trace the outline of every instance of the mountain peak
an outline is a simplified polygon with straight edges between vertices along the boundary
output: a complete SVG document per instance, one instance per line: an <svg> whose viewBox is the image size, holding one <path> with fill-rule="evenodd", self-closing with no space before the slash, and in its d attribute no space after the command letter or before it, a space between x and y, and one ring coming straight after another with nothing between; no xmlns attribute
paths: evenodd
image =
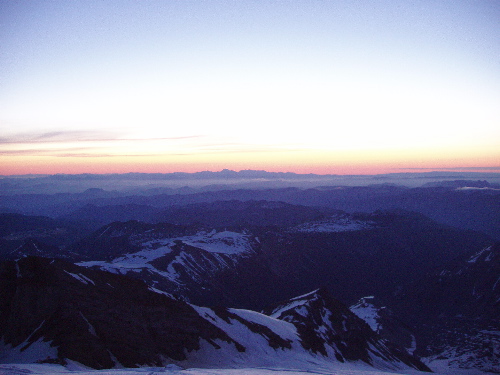
<svg viewBox="0 0 500 375"><path fill-rule="evenodd" d="M360 360L372 365L379 358L392 359L423 371L430 370L417 359L400 348L395 344L387 342L370 329L367 323L352 312L343 304L332 297L329 291L324 287L311 292L288 300L265 310L264 313L278 319L293 323L296 327L302 344L305 349L324 356L333 357L342 362Z"/></svg>

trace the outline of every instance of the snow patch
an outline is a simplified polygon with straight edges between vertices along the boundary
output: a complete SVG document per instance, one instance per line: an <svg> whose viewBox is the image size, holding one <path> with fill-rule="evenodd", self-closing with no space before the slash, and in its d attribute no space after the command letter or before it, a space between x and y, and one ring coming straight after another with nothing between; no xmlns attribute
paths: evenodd
<svg viewBox="0 0 500 375"><path fill-rule="evenodd" d="M360 299L358 303L350 307L350 310L356 315L367 323L374 332L379 332L380 328L380 324L379 321L380 317L378 313L378 308L373 305L369 300L371 300L375 297L369 296Z"/></svg>
<svg viewBox="0 0 500 375"><path fill-rule="evenodd" d="M90 334L97 337L97 335L96 331L94 327L87 319L83 314L84 313L80 312L80 315L85 322L86 322L88 326L88 330Z"/></svg>
<svg viewBox="0 0 500 375"><path fill-rule="evenodd" d="M409 348L407 348L407 352L412 355L413 355L415 351L417 348L417 344L415 336L412 333L411 335L412 341Z"/></svg>
<svg viewBox="0 0 500 375"><path fill-rule="evenodd" d="M493 290L495 290L497 285L500 281L500 276L495 283L492 289Z"/></svg>
<svg viewBox="0 0 500 375"><path fill-rule="evenodd" d="M15 263L16 271L16 276L17 278L21 278L22 276L19 265L17 259Z"/></svg>
<svg viewBox="0 0 500 375"><path fill-rule="evenodd" d="M470 263L475 263L480 257L484 252L491 251L492 247L491 246L486 248L485 248L481 250L472 256L467 262Z"/></svg>
<svg viewBox="0 0 500 375"><path fill-rule="evenodd" d="M57 348L52 346L51 343L41 338L31 344L27 340L21 344L13 348L10 344L6 345L3 341L0 341L0 363L11 363L22 364L32 363L49 359L57 359L58 353ZM1 370L0 373L4 374Z"/></svg>
<svg viewBox="0 0 500 375"><path fill-rule="evenodd" d="M153 287L148 287L149 290L155 292L155 293L164 295L172 299L177 299L171 294L166 292Z"/></svg>
<svg viewBox="0 0 500 375"><path fill-rule="evenodd" d="M70 275L79 281L86 285L91 284L95 285L95 283L87 277L81 274L75 274L64 270L64 272Z"/></svg>
<svg viewBox="0 0 500 375"><path fill-rule="evenodd" d="M319 233L343 232L350 231L356 231L373 228L374 223L365 221L357 220L352 219L346 216L334 216L330 218L325 220L319 220L302 224L295 227L290 230L294 232Z"/></svg>
<svg viewBox="0 0 500 375"><path fill-rule="evenodd" d="M211 253L234 254L241 254L246 253L252 250L248 235L229 231L223 231L215 233L201 234L196 236L184 237L183 242L189 245Z"/></svg>

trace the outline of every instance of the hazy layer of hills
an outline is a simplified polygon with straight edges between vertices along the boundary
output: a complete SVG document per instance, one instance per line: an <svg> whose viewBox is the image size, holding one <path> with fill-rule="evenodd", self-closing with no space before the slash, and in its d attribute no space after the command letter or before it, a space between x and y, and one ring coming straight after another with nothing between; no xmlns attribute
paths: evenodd
<svg viewBox="0 0 500 375"><path fill-rule="evenodd" d="M376 184L389 184L410 187L418 187L428 184L435 184L440 185L459 180L470 181L476 180L487 181L492 184L500 184L500 173L488 172L430 172L396 173L372 175L332 175L302 174L278 172L270 172L259 170L243 170L238 172L230 170L223 170L219 172L175 173L136 173L114 174L71 174L0 176L0 190L5 194L37 194L80 193L88 189L100 189L128 194L156 195L161 194L189 194L195 192L248 188L257 189L285 188L289 187L310 188L320 186L366 186Z"/></svg>
<svg viewBox="0 0 500 375"><path fill-rule="evenodd" d="M480 231L500 240L500 174L462 173L433 173L360 176L297 175L289 173L272 173L256 171L224 171L193 174L160 174L150 175L136 174L114 175L59 175L43 177L0 178L0 212L42 216L65 220L74 224L81 230L91 231L114 221L138 220L152 223L162 221L192 222L195 207L186 209L186 205L198 203L211 203L221 201L278 201L296 205L306 206L319 210L329 209L351 212L372 212L376 210L398 209L419 212L441 223L465 229ZM151 178L159 184L167 184L180 178L182 182L197 181L201 183L195 188L187 186L176 189L168 187L150 187ZM269 188L266 181L310 181L306 189L293 183L282 185L289 187ZM409 187L404 185L379 184L387 179L395 181L419 182L418 187ZM236 185L234 181L244 177L251 178L254 184L264 183L257 188L249 188L248 184ZM223 179L225 183L216 187L204 185L214 176ZM124 189L121 184L131 180L141 183L133 189ZM380 183L364 186L355 185L360 179ZM53 184L59 187L59 193L49 193ZM465 179L468 175L474 178L489 178L489 180ZM214 211L221 208L214 208L211 216L220 214ZM104 190L95 186L106 186L110 190ZM207 215L210 208L206 207L203 216ZM249 222L255 222L260 219L255 217ZM261 225L266 217L260 217ZM198 215L201 221L206 219Z"/></svg>

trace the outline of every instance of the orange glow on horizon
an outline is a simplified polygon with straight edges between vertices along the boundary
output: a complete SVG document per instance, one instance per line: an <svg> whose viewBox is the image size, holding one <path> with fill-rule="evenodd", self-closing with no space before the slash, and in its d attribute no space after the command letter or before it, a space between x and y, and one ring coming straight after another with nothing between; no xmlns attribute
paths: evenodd
<svg viewBox="0 0 500 375"><path fill-rule="evenodd" d="M243 152L183 155L122 156L106 157L69 157L17 155L1 157L0 175L47 174L69 174L92 173L97 174L137 172L142 173L161 173L184 172L191 173L203 171L219 171L223 169L239 170L265 170L271 172L290 172L304 174L366 175L437 170L477 171L483 169L489 172L500 172L500 152L478 152L463 153L458 151L445 150L438 152L418 152L414 150L360 151L323 151L306 150L302 151L264 152L247 153Z"/></svg>

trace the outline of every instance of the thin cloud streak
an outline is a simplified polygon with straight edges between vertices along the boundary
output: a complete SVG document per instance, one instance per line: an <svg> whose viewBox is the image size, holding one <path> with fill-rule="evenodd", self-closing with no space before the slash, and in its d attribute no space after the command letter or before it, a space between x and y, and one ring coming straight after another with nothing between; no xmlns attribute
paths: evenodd
<svg viewBox="0 0 500 375"><path fill-rule="evenodd" d="M37 133L31 133L15 134L5 137L0 137L0 145L5 144L11 145L14 144L28 144L51 143L85 142L93 142L132 141L154 141L191 139L204 137L200 135L196 135L172 137L153 137L145 138L123 137L118 133L93 131L53 131L55 132Z"/></svg>
<svg viewBox="0 0 500 375"><path fill-rule="evenodd" d="M38 135L39 140L19 141L1 139L0 144L7 147L0 149L0 155L9 156L42 156L65 157L148 157L189 156L193 155L214 154L269 153L300 152L305 150L291 145L257 145L249 143L241 143L235 142L231 143L214 140L210 141L210 137L201 135L193 136L161 138L110 138L75 140L74 136L88 132L52 132ZM154 148L149 146L155 143L167 141L182 141L190 139L194 142L179 144L172 144ZM57 145L62 147L36 147L22 148L27 145ZM78 144L94 142L96 145L92 147L79 147ZM61 136L66 139L43 141L40 139L49 139ZM145 148L149 151L144 152Z"/></svg>
<svg viewBox="0 0 500 375"><path fill-rule="evenodd" d="M43 143L71 142L74 141L96 141L108 139L116 139L116 136L111 138L109 132L79 131L52 131L54 132L32 133L19 133L8 136L0 137L0 144L20 144Z"/></svg>

